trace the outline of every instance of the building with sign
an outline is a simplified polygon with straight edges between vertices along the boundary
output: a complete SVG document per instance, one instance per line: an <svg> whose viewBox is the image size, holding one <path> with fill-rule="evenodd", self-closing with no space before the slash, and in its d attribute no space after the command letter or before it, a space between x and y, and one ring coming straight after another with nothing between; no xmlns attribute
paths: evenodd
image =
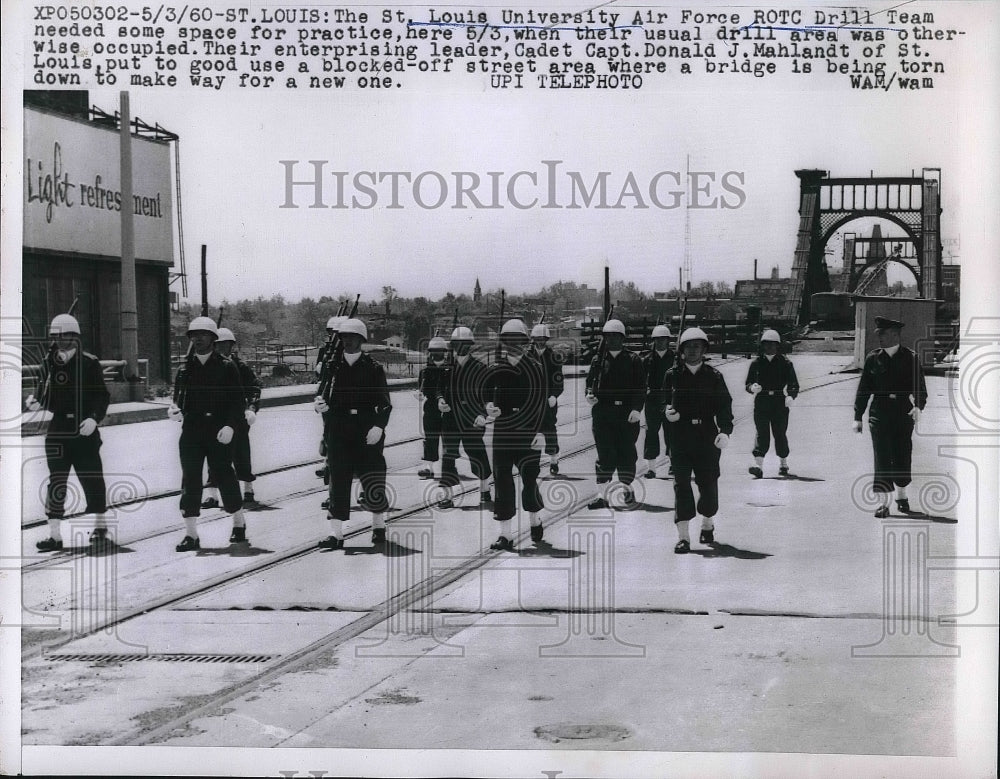
<svg viewBox="0 0 1000 779"><path fill-rule="evenodd" d="M87 92L26 92L24 101L23 274L23 311L26 338L45 337L48 324L56 314L67 312L76 298L75 314L81 325L83 348L106 360L122 359L121 304L121 227L120 138L115 117L89 109ZM174 262L172 172L169 132L159 138L132 135L134 243L139 360L148 360L148 378L153 381L169 381L169 281Z"/></svg>

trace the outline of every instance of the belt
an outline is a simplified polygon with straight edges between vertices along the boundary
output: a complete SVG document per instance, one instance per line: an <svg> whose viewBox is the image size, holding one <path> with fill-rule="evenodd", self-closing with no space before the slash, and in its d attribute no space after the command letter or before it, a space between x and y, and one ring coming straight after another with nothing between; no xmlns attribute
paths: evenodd
<svg viewBox="0 0 1000 779"><path fill-rule="evenodd" d="M75 419L75 414L66 413L60 412L54 412L53 415L55 417L59 417L72 420Z"/></svg>
<svg viewBox="0 0 1000 779"><path fill-rule="evenodd" d="M771 390L773 391L767 391L763 394L765 394L769 396L773 396L781 393L781 390L777 391Z"/></svg>
<svg viewBox="0 0 1000 779"><path fill-rule="evenodd" d="M618 400L614 400L616 401L611 401L612 405L616 406L620 406L624 405L624 401Z"/></svg>
<svg viewBox="0 0 1000 779"><path fill-rule="evenodd" d="M702 420L699 418L693 418L686 421L690 422L690 424L694 425L698 425L702 423Z"/></svg>
<svg viewBox="0 0 1000 779"><path fill-rule="evenodd" d="M510 409L510 411L515 412L517 412L521 410L521 407L514 407Z"/></svg>
<svg viewBox="0 0 1000 779"><path fill-rule="evenodd" d="M213 417L213 412L192 411L190 412L184 412L185 416L200 417L209 418Z"/></svg>
<svg viewBox="0 0 1000 779"><path fill-rule="evenodd" d="M886 396L890 399L894 399L893 400L897 398L897 396L895 393L891 393Z"/></svg>

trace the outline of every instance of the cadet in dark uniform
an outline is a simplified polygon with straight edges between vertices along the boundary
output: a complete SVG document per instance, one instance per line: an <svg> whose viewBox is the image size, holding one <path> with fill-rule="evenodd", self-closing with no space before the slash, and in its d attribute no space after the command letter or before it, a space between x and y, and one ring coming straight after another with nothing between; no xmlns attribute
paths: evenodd
<svg viewBox="0 0 1000 779"><path fill-rule="evenodd" d="M789 471L787 459L790 450L787 437L789 410L799 392L799 386L793 365L784 355L778 353L781 341L780 335L773 328L762 333L761 342L762 354L751 362L745 384L747 392L754 395L754 409L753 416L756 429L755 444L753 450L754 464L749 467L749 473L758 478L763 477L763 461L770 447L770 438L773 430L775 450L780 459L779 474L785 476Z"/></svg>
<svg viewBox="0 0 1000 779"><path fill-rule="evenodd" d="M546 402L546 409L541 430L545 440L545 452L549 457L550 472L554 477L559 471L559 448L557 432L557 413L558 399L564 389L564 381L561 362L557 360L551 348L547 345L551 335L548 325L538 324L532 328L531 334L534 350L534 356L541 362L547 377L549 392Z"/></svg>
<svg viewBox="0 0 1000 779"><path fill-rule="evenodd" d="M341 322L339 332L343 347L343 359L336 365L330 366L333 373L323 395L316 396L314 410L323 415L328 466L330 474L328 518L330 525L330 535L318 544L323 549L343 549L343 522L349 518L351 484L356 474L359 478L366 497L366 505L372 512L372 543L385 543L385 514L389 508L386 487L386 464L384 456L385 431L391 412L391 406L385 373L382 366L361 350L362 343L367 340L367 328L360 319L348 318Z"/></svg>
<svg viewBox="0 0 1000 779"><path fill-rule="evenodd" d="M472 331L467 327L461 326L454 329L451 336L452 366L445 383L438 388L438 407L442 414L442 432L444 447L441 483L446 489L445 498L438 504L442 508L452 508L451 489L460 483L456 465L461 444L469 458L473 474L479 478L481 502L489 502L490 496L487 481L492 473L483 439L486 425L484 387L487 367L470 353L474 342Z"/></svg>
<svg viewBox="0 0 1000 779"><path fill-rule="evenodd" d="M664 456L669 460L670 454L670 436L671 428L665 419L664 413L667 400L663 387L666 374L675 364L675 353L669 348L670 330L666 325L655 325L652 334L653 348L643 359L646 376L645 416L647 425L644 440L643 455L648 465L647 478L654 478L656 474L656 463L660 454L660 434L662 430Z"/></svg>
<svg viewBox="0 0 1000 779"><path fill-rule="evenodd" d="M329 318L326 325L327 340L319 346L315 366L315 372L318 378L323 370L324 362L334 347L332 340L339 329L340 324L346 317L338 315ZM325 463L324 466L316 471L316 475L324 480L324 484L329 485L329 472ZM325 459L327 455L325 437L321 435L319 450L320 456ZM329 503L328 498L322 501L321 508L327 510Z"/></svg>
<svg viewBox="0 0 1000 779"><path fill-rule="evenodd" d="M541 431L551 392L548 375L542 362L528 350L528 332L522 320L513 318L502 325L500 337L506 351L505 357L490 369L486 380L487 414L495 420L492 441L496 494L494 518L499 522L499 538L491 545L492 549L513 550L511 521L517 512L517 500L513 470L517 468L522 480L521 507L529 513L532 541L542 541L543 529L538 512L544 507L538 485L541 451L544 447L544 437Z"/></svg>
<svg viewBox="0 0 1000 779"><path fill-rule="evenodd" d="M636 448L642 409L646 393L645 373L641 358L624 347L626 332L624 323L616 319L609 319L601 329L606 346L606 353L595 356L586 379L586 400L592 407L592 429L597 451L596 478L598 486L609 485L616 472L624 488L624 501L628 506L635 502L631 486L636 474L637 453ZM604 493L587 506L591 509L609 508L608 494L606 487Z"/></svg>
<svg viewBox="0 0 1000 779"><path fill-rule="evenodd" d="M439 408L438 388L445 382L448 373L447 358L447 344L443 338L436 336L429 341L427 365L419 371L417 396L422 400L422 424L424 435L422 459L429 465L418 471L418 477L425 479L434 479L434 472L432 464L438 462L440 458L442 427L442 413Z"/></svg>
<svg viewBox="0 0 1000 779"><path fill-rule="evenodd" d="M874 455L874 491L879 497L880 505L874 514L876 518L888 517L890 497L895 484L897 509L904 513L911 513L905 487L911 482L912 433L927 400L925 378L917 356L909 348L899 345L903 322L876 316L875 325L880 347L867 354L856 395L854 406L854 431L860 434L862 427L862 418L870 400L869 419Z"/></svg>
<svg viewBox="0 0 1000 779"><path fill-rule="evenodd" d="M684 363L668 371L665 388L669 402L664 415L672 425L675 507L675 520L678 536L675 553L684 554L690 551L689 522L697 514L701 516L700 544L714 544L714 518L718 510L718 486L721 452L727 445L733 429L732 399L722 374L703 361L709 345L707 335L699 328L688 328L681 335L677 344ZM692 473L699 492L696 505L691 484Z"/></svg>
<svg viewBox="0 0 1000 779"><path fill-rule="evenodd" d="M230 446L238 426L244 422L245 403L238 370L232 362L216 352L214 347L218 332L215 322L207 317L195 317L186 332L194 349L175 376L174 401L168 412L170 418L183 423L179 444L179 450L182 472L182 490L180 505L187 533L175 551L182 552L201 549L196 520L200 514L203 485L203 470L207 459L209 471L215 475L225 511L233 514L233 527L229 543L246 543L246 526L238 481L233 470Z"/></svg>
<svg viewBox="0 0 1000 779"><path fill-rule="evenodd" d="M44 442L49 474L46 497L46 514L48 518L49 536L36 544L39 551L60 551L63 547L60 524L64 515L66 486L70 468L74 469L82 487L86 500L86 513L95 513L95 525L89 542L96 546L107 543L106 508L106 489L100 452L102 442L97 426L106 414L110 399L98 358L81 350L79 322L69 314L60 314L53 319L49 331L53 346L42 364L40 401L30 394L26 400L27 410L34 412L44 408L52 413Z"/></svg>

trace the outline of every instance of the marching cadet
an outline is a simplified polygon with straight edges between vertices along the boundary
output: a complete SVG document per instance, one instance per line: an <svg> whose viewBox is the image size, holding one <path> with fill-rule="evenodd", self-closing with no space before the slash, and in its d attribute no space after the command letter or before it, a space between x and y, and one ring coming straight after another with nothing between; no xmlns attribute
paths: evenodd
<svg viewBox="0 0 1000 779"><path fill-rule="evenodd" d="M487 413L494 421L492 448L496 494L494 519L499 522L499 537L490 545L493 550L513 550L511 521L517 512L517 500L513 470L517 468L522 480L521 501L523 509L529 513L531 540L537 543L543 539L543 528L539 515L543 502L538 487L541 451L545 444L541 430L553 391L549 384L549 374L539 357L528 350L528 332L522 320L512 318L502 325L500 337L507 355L491 368L486 378Z"/></svg>
<svg viewBox="0 0 1000 779"><path fill-rule="evenodd" d="M69 314L59 314L53 320L49 329L52 345L42 367L40 400L29 394L25 407L34 413L44 408L52 413L44 442L49 474L46 496L46 511L50 536L36 543L38 551L59 551L63 549L61 524L64 514L67 478L72 467L75 471L86 498L86 513L95 513L95 525L89 540L92 546L102 546L108 542L106 519L106 489L100 452L102 441L97 427L106 414L110 399L98 357L81 350L80 328L77 320Z"/></svg>
<svg viewBox="0 0 1000 779"><path fill-rule="evenodd" d="M753 450L754 464L749 467L749 473L758 478L763 477L763 461L770 447L771 432L774 437L775 450L780 459L779 475L788 476L789 469L787 461L789 450L787 431L790 409L799 392L799 386L793 364L783 355L778 353L781 342L780 335L774 329L768 329L761 334L761 354L751 362L745 384L746 391L754 396L754 409L753 416L756 429L755 443Z"/></svg>
<svg viewBox="0 0 1000 779"><path fill-rule="evenodd" d="M643 359L646 376L646 388L645 407L646 429L643 448L643 456L648 464L647 478L654 478L656 474L656 463L660 454L660 435L662 430L664 456L670 461L670 425L666 422L664 413L667 400L664 388L665 374L675 365L675 353L669 348L670 330L666 325L658 324L653 328L652 335L653 348Z"/></svg>
<svg viewBox="0 0 1000 779"><path fill-rule="evenodd" d="M486 426L484 387L487 367L470 353L474 342L472 331L468 327L460 326L453 330L450 341L453 361L446 382L438 388L438 407L442 415L442 434L444 445L441 484L445 489L445 495L438 505L445 509L454 507L451 490L460 483L456 465L461 445L469 459L473 474L480 479L480 503L488 503L491 498L487 482L492 472L483 440Z"/></svg>
<svg viewBox="0 0 1000 779"><path fill-rule="evenodd" d="M854 406L854 432L861 433L862 418L870 399L869 422L874 454L874 492L878 495L880 504L875 513L876 519L889 516L889 503L894 484L896 489L896 502L899 512L911 513L906 488L911 481L912 433L927 400L927 393L924 375L915 352L900 344L903 322L876 316L875 325L880 347L867 355L856 394Z"/></svg>
<svg viewBox="0 0 1000 779"><path fill-rule="evenodd" d="M262 384L251 368L239 358L235 351L235 336L229 328L219 327L215 351L235 364L238 370L246 404L243 421L236 427L230 448L234 469L243 491L243 506L256 503L253 488L254 475L252 470L250 442L249 437L250 428L255 423L261 396ZM215 508L219 507L218 492L214 475L209 471L209 483L205 490L208 496L202 503L202 508Z"/></svg>
<svg viewBox="0 0 1000 779"><path fill-rule="evenodd" d="M546 411L543 419L541 431L545 440L545 452L549 457L549 467L551 475L559 475L559 446L556 426L558 399L564 389L564 381L561 362L556 360L554 353L548 344L551 335L548 325L541 323L532 327L531 338L534 349L534 356L541 362L546 374L549 391L546 401Z"/></svg>
<svg viewBox="0 0 1000 779"><path fill-rule="evenodd" d="M636 445L646 388L644 367L638 355L625 348L626 329L622 321L610 318L602 328L603 343L587 374L585 398L592 407L592 429L597 450L596 479L598 485L608 485L600 496L587 506L591 509L609 508L608 490L615 471L624 487L624 502L630 506L636 502L631 487L635 477L637 457Z"/></svg>
<svg viewBox="0 0 1000 779"><path fill-rule="evenodd" d="M335 550L343 548L343 522L349 518L351 486L354 476L358 476L366 496L366 505L372 512L372 544L382 544L386 541L385 516L388 509L388 498L386 488L386 464L384 456L385 431L391 412L391 406L385 373L382 366L361 350L368 337L366 325L358 318L349 318L342 321L339 330L344 358L332 367L328 383L321 383L324 393L315 397L314 410L323 416L328 468L330 474L328 515L330 535L318 543L320 548Z"/></svg>
<svg viewBox="0 0 1000 779"><path fill-rule="evenodd" d="M245 401L238 368L214 349L219 330L214 321L207 317L194 317L187 332L193 350L175 376L174 402L168 411L168 417L183 424L179 445L182 474L182 491L180 505L187 534L175 548L179 553L201 549L196 520L200 514L203 485L202 477L206 459L209 470L216 478L225 511L234 515L230 543L247 543L245 520L238 481L233 469L231 445L237 428L245 421Z"/></svg>
<svg viewBox="0 0 1000 779"><path fill-rule="evenodd" d="M665 388L669 399L664 415L672 425L672 461L674 469L675 516L678 538L674 550L678 555L690 552L689 522L697 514L701 516L700 544L714 544L714 518L718 510L718 486L721 452L727 445L733 429L732 399L722 374L704 361L708 346L708 338L704 331L697 327L685 329L677 342L683 362L667 373ZM691 484L692 472L699 492L696 505Z"/></svg>
<svg viewBox="0 0 1000 779"><path fill-rule="evenodd" d="M429 341L428 350L427 365L421 369L418 378L418 396L422 401L422 422L424 437L422 459L427 462L428 466L418 471L418 477L425 479L434 479L434 472L432 464L438 462L440 455L442 428L442 413L439 408L438 389L446 379L448 369L446 365L447 353L447 343L443 338L436 336Z"/></svg>

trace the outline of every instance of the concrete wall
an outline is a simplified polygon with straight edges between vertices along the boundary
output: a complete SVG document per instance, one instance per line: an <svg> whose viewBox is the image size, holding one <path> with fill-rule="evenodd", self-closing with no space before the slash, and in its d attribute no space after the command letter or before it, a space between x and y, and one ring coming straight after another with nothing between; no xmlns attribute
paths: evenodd
<svg viewBox="0 0 1000 779"><path fill-rule="evenodd" d="M868 353L880 346L875 331L875 318L880 316L904 322L901 334L901 344L913 350L918 356L924 369L934 365L934 344L936 321L936 312L939 301L921 299L857 296L855 300L855 367L861 368Z"/></svg>

